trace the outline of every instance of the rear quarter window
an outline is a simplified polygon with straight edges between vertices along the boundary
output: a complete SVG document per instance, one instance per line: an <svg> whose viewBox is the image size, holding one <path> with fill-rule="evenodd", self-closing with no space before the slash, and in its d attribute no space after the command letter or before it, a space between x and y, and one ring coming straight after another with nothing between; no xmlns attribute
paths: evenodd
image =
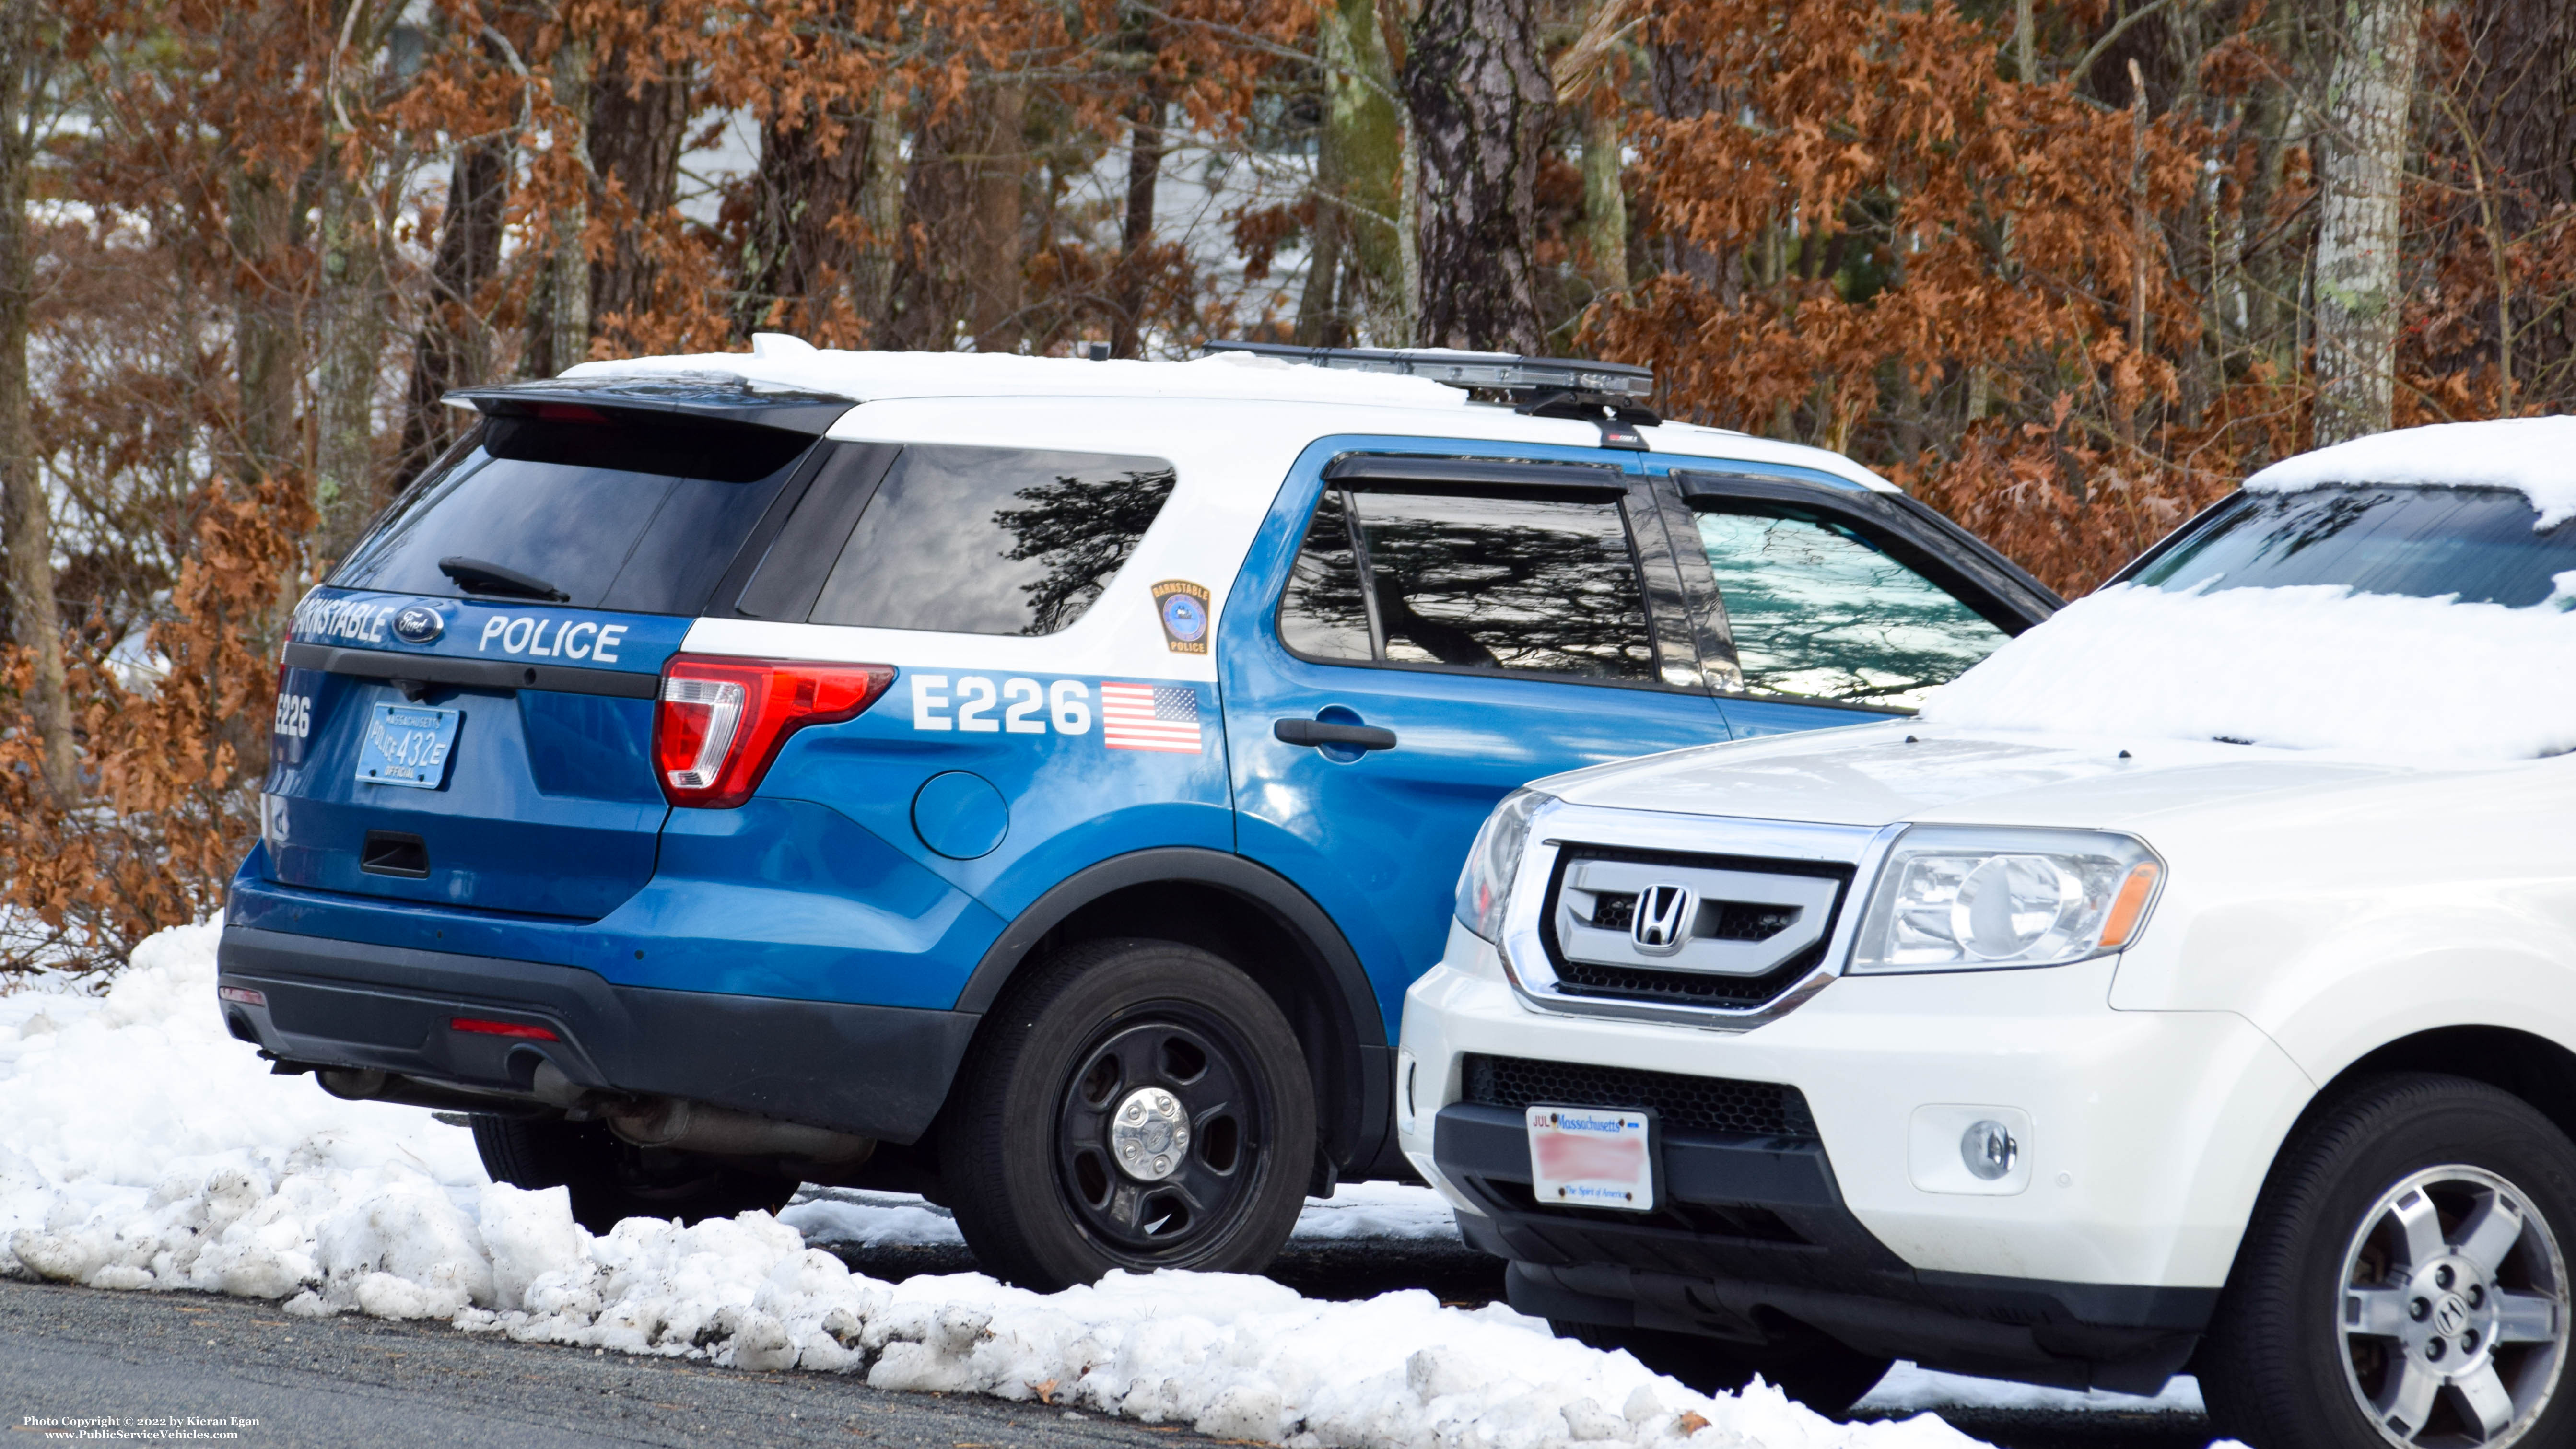
<svg viewBox="0 0 2576 1449"><path fill-rule="evenodd" d="M699 614L743 541L815 440L808 435L754 426L699 422L677 423L594 414L592 418L489 417L475 447L410 490L329 579L334 586L462 598L469 592L439 566L444 559L465 557L544 581L574 606L659 614Z"/></svg>
<svg viewBox="0 0 2576 1449"><path fill-rule="evenodd" d="M1153 457L909 444L893 462L841 549L807 618L813 623L995 635L1047 635L1071 626L1098 599L1160 513L1176 483L1172 464Z"/></svg>

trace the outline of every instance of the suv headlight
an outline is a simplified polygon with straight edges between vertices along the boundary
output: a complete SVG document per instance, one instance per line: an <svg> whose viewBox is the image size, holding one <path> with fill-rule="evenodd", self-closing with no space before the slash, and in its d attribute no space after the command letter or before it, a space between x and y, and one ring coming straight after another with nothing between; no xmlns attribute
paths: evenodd
<svg viewBox="0 0 2576 1449"><path fill-rule="evenodd" d="M1859 931L1850 970L1855 974L2039 967L2072 963L2122 949L2139 935L2161 879L2162 864L2144 843L2128 835L2087 831L1918 825L1901 835L1882 868Z"/></svg>
<svg viewBox="0 0 2576 1449"><path fill-rule="evenodd" d="M1527 838L1530 818L1540 806L1552 802L1553 797L1521 788L1506 796L1484 822L1476 837L1456 887L1455 912L1458 922L1487 942L1498 942L1512 885Z"/></svg>

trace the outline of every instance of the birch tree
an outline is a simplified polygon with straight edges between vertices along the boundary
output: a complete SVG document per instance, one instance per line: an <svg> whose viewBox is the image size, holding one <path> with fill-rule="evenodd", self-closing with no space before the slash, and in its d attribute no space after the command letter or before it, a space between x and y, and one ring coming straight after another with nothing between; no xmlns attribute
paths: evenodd
<svg viewBox="0 0 2576 1449"><path fill-rule="evenodd" d="M2423 15L2421 0L2342 0L2343 24L2328 91L2326 147L2315 270L2316 362L2315 442L2321 446L2388 429L2391 424L2400 315L2400 206L2411 135L2411 115Z"/></svg>

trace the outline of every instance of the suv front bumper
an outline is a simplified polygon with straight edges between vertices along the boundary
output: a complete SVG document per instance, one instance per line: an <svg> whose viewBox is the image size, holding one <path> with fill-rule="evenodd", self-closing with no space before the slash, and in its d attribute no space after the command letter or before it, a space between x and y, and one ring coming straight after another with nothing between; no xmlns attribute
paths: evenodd
<svg viewBox="0 0 2576 1449"><path fill-rule="evenodd" d="M635 1096L670 1096L901 1144L916 1142L935 1116L979 1019L974 1013L619 986L578 967L396 947L227 925L219 949L219 986L257 992L261 1001L221 1000L229 1029L284 1064L377 1071L488 1098L496 1110L538 1099L541 1067L576 1089ZM459 1016L535 1028L553 1039L454 1030Z"/></svg>
<svg viewBox="0 0 2576 1449"><path fill-rule="evenodd" d="M1514 1306L1560 1319L1758 1339L1774 1316L1800 1321L1871 1353L2035 1381L2150 1390L2181 1365L2213 1305L2276 1147L2316 1088L2266 1036L2232 1013L2118 1013L2106 1004L2114 960L2044 970L1837 979L1795 1011L1747 1033L1536 1011L1514 996L1491 945L1453 928L1447 958L1407 995L1397 1116L1406 1156L1452 1199L1470 1242L1510 1260ZM1667 1207L1648 1215L1537 1205L1518 1107L1469 1101L1469 1055L1794 1088L1805 1110L1785 1137L1661 1128L1657 1175ZM2011 1122L2022 1157L2007 1181L1982 1183L1959 1168L1959 1120Z"/></svg>

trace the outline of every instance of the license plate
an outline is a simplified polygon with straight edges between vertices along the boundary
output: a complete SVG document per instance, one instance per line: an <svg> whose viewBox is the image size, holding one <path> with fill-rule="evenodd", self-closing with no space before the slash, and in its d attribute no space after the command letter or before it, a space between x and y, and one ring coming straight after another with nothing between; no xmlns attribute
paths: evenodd
<svg viewBox="0 0 2576 1449"><path fill-rule="evenodd" d="M357 759L357 782L434 789L442 784L461 719L461 711L379 703L372 706L372 716Z"/></svg>
<svg viewBox="0 0 2576 1449"><path fill-rule="evenodd" d="M1535 1197L1539 1204L1644 1211L1654 1208L1653 1154L1651 1148L1652 1115L1646 1111L1537 1105L1525 1109Z"/></svg>

